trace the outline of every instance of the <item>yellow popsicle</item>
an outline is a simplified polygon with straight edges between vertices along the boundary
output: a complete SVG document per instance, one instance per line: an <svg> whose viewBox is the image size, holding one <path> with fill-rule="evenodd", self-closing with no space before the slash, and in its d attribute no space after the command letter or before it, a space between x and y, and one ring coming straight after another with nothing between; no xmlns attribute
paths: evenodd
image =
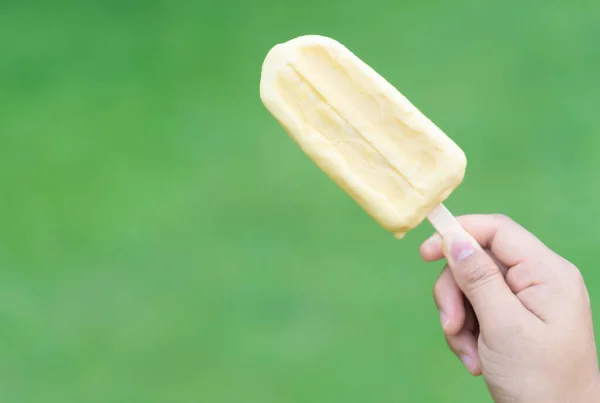
<svg viewBox="0 0 600 403"><path fill-rule="evenodd" d="M261 99L267 108L299 146L324 172L354 199L382 226L399 238L415 227L443 201L462 181L466 166L466 158L462 150L403 96L398 90L341 44L330 38L310 35L300 37L274 47L268 54L263 64L260 88Z"/></svg>

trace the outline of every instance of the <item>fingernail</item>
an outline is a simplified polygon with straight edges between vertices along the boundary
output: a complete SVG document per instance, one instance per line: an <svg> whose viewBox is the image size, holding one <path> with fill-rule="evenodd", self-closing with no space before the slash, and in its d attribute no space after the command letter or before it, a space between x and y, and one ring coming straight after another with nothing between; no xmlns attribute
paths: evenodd
<svg viewBox="0 0 600 403"><path fill-rule="evenodd" d="M456 262L460 262L466 259L472 255L475 250L471 240L462 234L450 234L446 236L446 240L449 244L449 247L448 247L451 258Z"/></svg>
<svg viewBox="0 0 600 403"><path fill-rule="evenodd" d="M464 354L461 354L460 357L461 361L462 361L469 371L473 370L472 365L473 367L473 362L472 358L468 355Z"/></svg>
<svg viewBox="0 0 600 403"><path fill-rule="evenodd" d="M450 321L444 312L440 310L440 318L441 324L443 329L447 329L446 328L450 322Z"/></svg>

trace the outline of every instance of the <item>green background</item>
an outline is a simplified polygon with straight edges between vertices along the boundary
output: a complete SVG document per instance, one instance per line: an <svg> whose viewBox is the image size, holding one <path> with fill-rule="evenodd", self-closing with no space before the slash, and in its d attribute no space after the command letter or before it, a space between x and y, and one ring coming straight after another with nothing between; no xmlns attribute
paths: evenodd
<svg viewBox="0 0 600 403"><path fill-rule="evenodd" d="M388 79L465 150L469 160L466 179L446 204L456 213L499 212L511 215L584 271L596 311L600 308L600 278L597 255L600 243L600 126L597 119L600 102L600 4L596 1L385 1L381 0L229 1L46 1L0 0L0 393L1 402L87 403L146 402L269 403L294 402L489 402L482 379L471 378L445 346L430 292L441 265L426 265L418 258L418 245L432 230L426 223L399 242L384 231L309 161L265 110L257 96L261 62L272 45L308 32L337 38Z"/></svg>

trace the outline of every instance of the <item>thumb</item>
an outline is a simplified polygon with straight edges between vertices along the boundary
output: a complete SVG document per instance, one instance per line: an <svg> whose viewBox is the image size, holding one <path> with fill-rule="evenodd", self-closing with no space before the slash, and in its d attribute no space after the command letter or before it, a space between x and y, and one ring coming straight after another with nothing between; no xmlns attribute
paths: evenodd
<svg viewBox="0 0 600 403"><path fill-rule="evenodd" d="M506 315L507 310L514 308L518 300L505 281L501 270L491 257L479 246L474 239L465 233L451 233L443 235L444 253L456 283L470 302L480 322L485 322L489 320L497 321Z"/></svg>

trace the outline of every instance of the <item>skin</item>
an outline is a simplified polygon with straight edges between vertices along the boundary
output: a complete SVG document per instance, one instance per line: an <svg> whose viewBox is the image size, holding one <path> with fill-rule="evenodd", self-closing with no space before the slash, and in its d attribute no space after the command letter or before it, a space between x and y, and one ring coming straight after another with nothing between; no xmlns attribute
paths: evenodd
<svg viewBox="0 0 600 403"><path fill-rule="evenodd" d="M424 260L430 262L445 258L447 263L434 287L434 297L440 313L440 320L449 347L461 360L472 375L482 375L494 400L500 403L588 403L600 401L600 379L589 296L580 272L575 266L549 249L532 234L510 219L501 215L469 215L457 218L462 226L471 235L459 234L434 235L422 244L420 252Z"/></svg>

